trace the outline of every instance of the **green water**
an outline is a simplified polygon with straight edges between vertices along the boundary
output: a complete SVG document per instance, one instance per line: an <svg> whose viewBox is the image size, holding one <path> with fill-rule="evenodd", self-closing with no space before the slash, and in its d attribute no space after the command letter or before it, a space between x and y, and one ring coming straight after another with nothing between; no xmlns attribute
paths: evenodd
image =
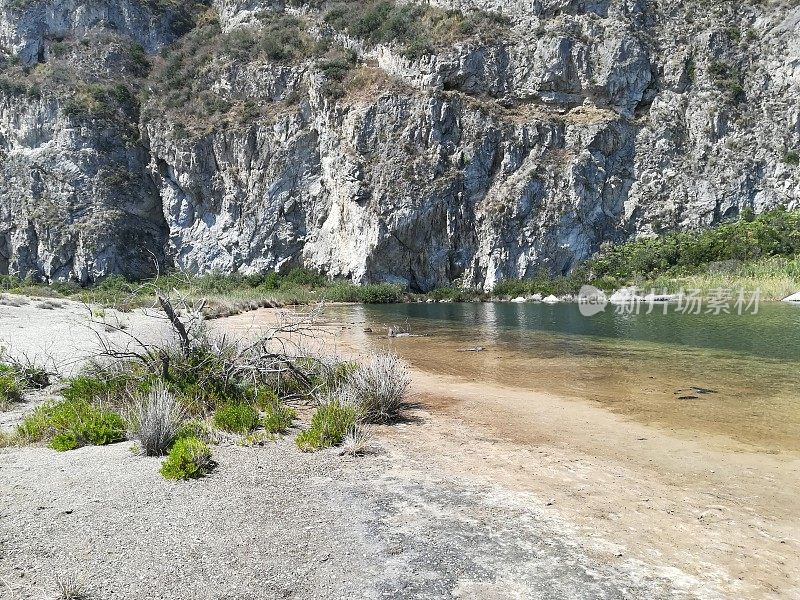
<svg viewBox="0 0 800 600"><path fill-rule="evenodd" d="M371 327L376 333L363 335L366 343L393 350L418 367L435 372L539 390L597 402L610 410L641 421L688 433L713 433L769 451L800 450L800 307L781 304L761 304L757 314L680 314L671 306L665 315L661 306L654 307L652 314L617 314L613 308L592 317L584 317L576 304L447 303L437 304L415 304L332 307L331 314L358 332ZM403 327L422 337L386 339L386 326ZM483 352L458 352L478 346L486 348ZM700 394L693 387L712 391Z"/></svg>

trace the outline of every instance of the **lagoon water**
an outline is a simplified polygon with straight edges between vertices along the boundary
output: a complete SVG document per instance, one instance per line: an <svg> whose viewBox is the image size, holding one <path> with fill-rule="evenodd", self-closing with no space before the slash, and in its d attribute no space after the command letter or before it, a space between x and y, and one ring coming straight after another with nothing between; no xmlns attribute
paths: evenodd
<svg viewBox="0 0 800 600"><path fill-rule="evenodd" d="M656 305L648 315L646 305L636 314L623 314L611 307L591 318L582 315L577 304L445 303L415 304L328 307L328 315L337 321L349 323L354 333L372 346L390 348L420 369L592 401L627 417L692 436L717 436L764 452L800 451L800 307L778 304L761 304L757 314L684 314ZM386 326L406 328L423 337L385 338ZM463 352L474 347L485 347L482 352ZM358 333L370 326L376 334Z"/></svg>

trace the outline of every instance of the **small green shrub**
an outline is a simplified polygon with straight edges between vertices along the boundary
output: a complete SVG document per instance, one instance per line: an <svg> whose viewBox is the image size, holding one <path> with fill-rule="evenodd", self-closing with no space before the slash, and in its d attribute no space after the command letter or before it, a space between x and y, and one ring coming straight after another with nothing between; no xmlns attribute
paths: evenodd
<svg viewBox="0 0 800 600"><path fill-rule="evenodd" d="M232 403L220 406L216 411L213 418L213 425L219 429L230 432L243 434L251 431L258 426L258 413L251 405Z"/></svg>
<svg viewBox="0 0 800 600"><path fill-rule="evenodd" d="M794 166L800 166L800 154L795 151L790 151L785 154L784 161L787 164Z"/></svg>
<svg viewBox="0 0 800 600"><path fill-rule="evenodd" d="M403 291L402 286L390 284L373 284L369 285L365 285L360 288L360 298L363 303L370 304L379 304L398 303L403 301Z"/></svg>
<svg viewBox="0 0 800 600"><path fill-rule="evenodd" d="M302 451L312 451L341 444L349 428L356 423L357 413L355 408L336 401L332 401L320 406L312 417L309 429L298 434L295 442Z"/></svg>
<svg viewBox="0 0 800 600"><path fill-rule="evenodd" d="M282 403L276 397L269 402L265 403L263 407L264 415L261 420L261 424L267 432L274 433L282 433L290 428L296 416L296 411Z"/></svg>
<svg viewBox="0 0 800 600"><path fill-rule="evenodd" d="M46 369L33 365L21 367L16 368L26 387L33 389L42 389L50 385L50 376Z"/></svg>
<svg viewBox="0 0 800 600"><path fill-rule="evenodd" d="M0 406L4 411L11 403L20 402L22 399L22 386L21 388L19 377L14 368L9 365L0 364Z"/></svg>
<svg viewBox="0 0 800 600"><path fill-rule="evenodd" d="M166 459L161 467L160 472L166 479L175 480L185 480L202 477L210 471L212 467L210 447L203 441L194 437L185 437L177 440L170 449Z"/></svg>
<svg viewBox="0 0 800 600"><path fill-rule="evenodd" d="M112 388L108 381L92 376L80 376L70 380L66 388L62 393L65 400L69 402L80 401L91 402L100 398L108 394Z"/></svg>
<svg viewBox="0 0 800 600"><path fill-rule="evenodd" d="M254 404L261 410L265 411L279 401L279 398L276 390L269 388L261 388L255 396Z"/></svg>
<svg viewBox="0 0 800 600"><path fill-rule="evenodd" d="M191 419L181 424L176 433L175 440L189 438L196 438L208 444L216 444L218 440L213 427L205 421L197 419Z"/></svg>
<svg viewBox="0 0 800 600"><path fill-rule="evenodd" d="M125 440L125 423L119 414L94 405L84 400L65 400L58 403L49 403L39 407L23 421L17 430L18 437L31 441L40 441L49 438L51 447L60 451L69 450L88 445L104 445Z"/></svg>

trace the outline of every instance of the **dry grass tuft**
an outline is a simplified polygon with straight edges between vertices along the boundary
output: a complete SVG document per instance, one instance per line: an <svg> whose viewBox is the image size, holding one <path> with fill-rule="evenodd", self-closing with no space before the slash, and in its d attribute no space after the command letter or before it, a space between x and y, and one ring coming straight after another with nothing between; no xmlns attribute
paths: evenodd
<svg viewBox="0 0 800 600"><path fill-rule="evenodd" d="M368 426L354 422L348 429L341 446L341 454L349 454L353 456L363 454L372 438L372 431Z"/></svg>
<svg viewBox="0 0 800 600"><path fill-rule="evenodd" d="M361 420L365 422L380 423L389 422L397 418L410 382L410 377L406 364L393 354L378 354L349 374L342 391L342 396L347 398L348 402L357 405Z"/></svg>
<svg viewBox="0 0 800 600"><path fill-rule="evenodd" d="M91 600L92 596L86 583L83 577L75 573L57 574L55 580L55 585L57 592L57 596L58 600Z"/></svg>
<svg viewBox="0 0 800 600"><path fill-rule="evenodd" d="M185 419L184 411L178 403L173 395L161 385L157 385L148 394L137 396L132 403L129 419L130 432L140 443L142 453L148 456L161 456L165 455L176 438L180 428Z"/></svg>

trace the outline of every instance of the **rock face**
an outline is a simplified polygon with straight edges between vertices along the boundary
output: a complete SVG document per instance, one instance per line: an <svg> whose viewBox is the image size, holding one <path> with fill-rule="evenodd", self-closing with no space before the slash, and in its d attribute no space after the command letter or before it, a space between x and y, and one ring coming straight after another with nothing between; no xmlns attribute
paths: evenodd
<svg viewBox="0 0 800 600"><path fill-rule="evenodd" d="M399 23L389 33L356 26L366 3L351 2L343 20L324 2L229 0L190 3L167 0L0 0L0 43L5 54L0 83L0 273L86 282L115 272L142 277L159 264L198 271L251 272L305 266L359 282L393 281L421 291L453 282L490 289L501 278L531 275L540 270L562 273L593 254L603 242L715 224L747 207L759 212L777 205L800 206L800 8L785 2L719 3L654 0L447 0L397 7L380 22Z"/></svg>

